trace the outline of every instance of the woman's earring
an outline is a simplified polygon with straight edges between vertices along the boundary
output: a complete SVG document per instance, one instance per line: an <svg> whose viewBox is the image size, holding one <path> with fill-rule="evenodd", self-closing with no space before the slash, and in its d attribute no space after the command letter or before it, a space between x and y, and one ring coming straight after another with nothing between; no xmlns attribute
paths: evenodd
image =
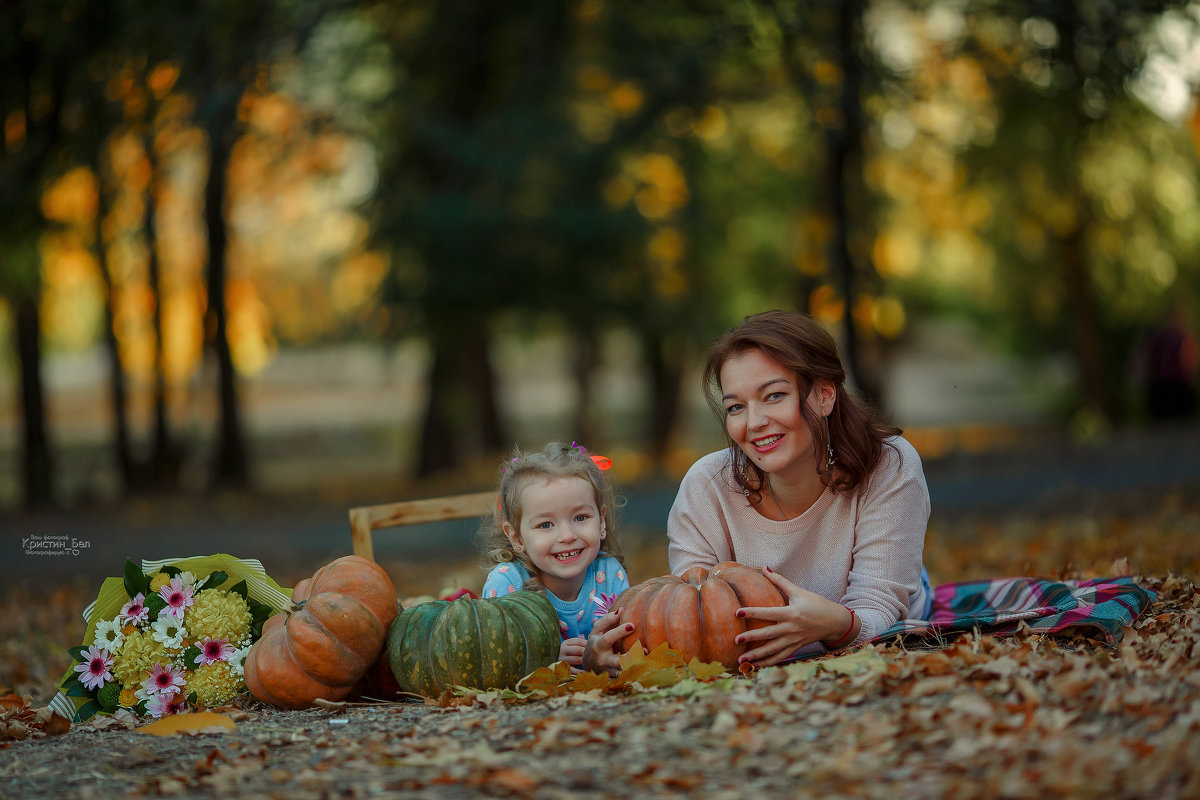
<svg viewBox="0 0 1200 800"><path fill-rule="evenodd" d="M516 552L520 553L524 551L524 549L523 545L518 544L514 544L513 547Z"/></svg>
<svg viewBox="0 0 1200 800"><path fill-rule="evenodd" d="M827 453L827 461L825 467L825 471L829 471L835 463L835 458L834 451L832 447L829 425L829 416L824 417L826 431Z"/></svg>

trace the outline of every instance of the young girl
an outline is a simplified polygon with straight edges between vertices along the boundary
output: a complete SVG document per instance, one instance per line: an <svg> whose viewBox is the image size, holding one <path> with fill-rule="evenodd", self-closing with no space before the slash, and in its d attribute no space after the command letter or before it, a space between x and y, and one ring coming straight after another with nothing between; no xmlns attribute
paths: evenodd
<svg viewBox="0 0 1200 800"><path fill-rule="evenodd" d="M494 520L479 532L487 563L494 564L482 588L485 599L524 589L543 591L556 610L563 639L559 657L574 667L581 667L586 641L597 618L602 616L615 597L630 586L617 540L614 521L614 494L597 461L607 465L607 460L589 456L583 446L552 443L536 454L514 451L513 457L503 465Z"/></svg>

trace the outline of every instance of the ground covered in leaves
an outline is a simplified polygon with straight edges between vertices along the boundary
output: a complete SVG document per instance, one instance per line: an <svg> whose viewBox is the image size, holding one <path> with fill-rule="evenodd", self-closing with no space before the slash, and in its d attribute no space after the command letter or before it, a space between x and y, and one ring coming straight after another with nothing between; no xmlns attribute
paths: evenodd
<svg viewBox="0 0 1200 800"><path fill-rule="evenodd" d="M629 666L625 680L560 683L562 676L543 672L514 693L460 694L431 703L348 705L298 712L274 710L248 699L221 711L227 725L210 731L152 737L129 721L107 717L55 734L37 712L68 663L64 650L81 636L78 611L90 598L86 587L6 588L0 634L0 684L15 687L0 724L25 726L25 737L0 741L0 797L323 797L422 796L577 797L706 795L715 798L769 795L1025 797L1029 796L1200 797L1200 508L1183 493L1166 493L1123 508L1111 503L1066 514L934 522L927 559L934 582L990 576L1090 577L1129 571L1159 594L1156 601L1113 647L1085 636L969 635L939 643L900 643L741 676L719 677L660 655Z"/></svg>

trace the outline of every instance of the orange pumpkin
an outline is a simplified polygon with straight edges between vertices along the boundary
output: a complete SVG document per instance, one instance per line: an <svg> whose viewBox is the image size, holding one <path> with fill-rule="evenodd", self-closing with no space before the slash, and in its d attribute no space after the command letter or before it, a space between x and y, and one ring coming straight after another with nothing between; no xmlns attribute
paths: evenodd
<svg viewBox="0 0 1200 800"><path fill-rule="evenodd" d="M348 556L334 560L294 587L291 608L266 620L261 638L250 648L244 667L246 685L253 696L273 705L295 709L309 707L318 697L333 701L343 699L378 660L386 642L389 628L399 609L394 587L386 572L377 563L359 556Z"/></svg>
<svg viewBox="0 0 1200 800"><path fill-rule="evenodd" d="M770 624L763 620L753 620L736 617L736 611L742 607L779 607L787 605L786 598L760 570L734 562L722 562L709 569L699 566L688 570L681 576L668 575L654 578L630 588L616 599L614 607L622 608L620 623L632 622L636 629L622 640L622 649L627 652L639 643L649 651L664 642L687 658L695 657L705 662L717 661L732 669L737 667L738 657L748 649L748 645L735 643L735 637L743 632Z"/></svg>

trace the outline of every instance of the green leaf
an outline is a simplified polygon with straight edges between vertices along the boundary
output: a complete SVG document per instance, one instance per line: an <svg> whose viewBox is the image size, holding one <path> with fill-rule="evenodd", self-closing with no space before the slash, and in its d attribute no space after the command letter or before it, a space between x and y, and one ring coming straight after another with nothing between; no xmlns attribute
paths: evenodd
<svg viewBox="0 0 1200 800"><path fill-rule="evenodd" d="M124 569L124 587L127 594L131 599L139 593L145 595L149 594L150 579L132 560L127 558Z"/></svg>
<svg viewBox="0 0 1200 800"><path fill-rule="evenodd" d="M214 588L218 588L228 580L228 573L218 570L211 573L204 584L204 589Z"/></svg>
<svg viewBox="0 0 1200 800"><path fill-rule="evenodd" d="M174 566L168 565L161 568L159 571L173 578L181 574L182 574L182 570Z"/></svg>
<svg viewBox="0 0 1200 800"><path fill-rule="evenodd" d="M75 722L82 722L87 720L104 710L95 700L91 700L78 709L75 716Z"/></svg>
<svg viewBox="0 0 1200 800"><path fill-rule="evenodd" d="M79 645L80 646L75 646L68 649L68 653L74 658L77 663L83 663L88 660L85 656L89 649L89 646Z"/></svg>
<svg viewBox="0 0 1200 800"><path fill-rule="evenodd" d="M196 663L195 659L201 655L201 650L193 645L184 650L182 657L186 668L190 670L193 669Z"/></svg>
<svg viewBox="0 0 1200 800"><path fill-rule="evenodd" d="M187 695L186 702L193 706L197 706L197 695L195 690Z"/></svg>
<svg viewBox="0 0 1200 800"><path fill-rule="evenodd" d="M60 687L62 691L70 696L82 696L80 695L70 695L69 690L75 687L82 687L82 683L79 679L79 673L77 673L72 670L70 676L64 680Z"/></svg>
<svg viewBox="0 0 1200 800"><path fill-rule="evenodd" d="M95 697L95 692L86 688L81 682L77 682L77 684L65 690L65 694L70 697Z"/></svg>
<svg viewBox="0 0 1200 800"><path fill-rule="evenodd" d="M246 582L244 579L226 591L239 595L242 599L247 601L248 607L251 602L248 596L248 591Z"/></svg>

